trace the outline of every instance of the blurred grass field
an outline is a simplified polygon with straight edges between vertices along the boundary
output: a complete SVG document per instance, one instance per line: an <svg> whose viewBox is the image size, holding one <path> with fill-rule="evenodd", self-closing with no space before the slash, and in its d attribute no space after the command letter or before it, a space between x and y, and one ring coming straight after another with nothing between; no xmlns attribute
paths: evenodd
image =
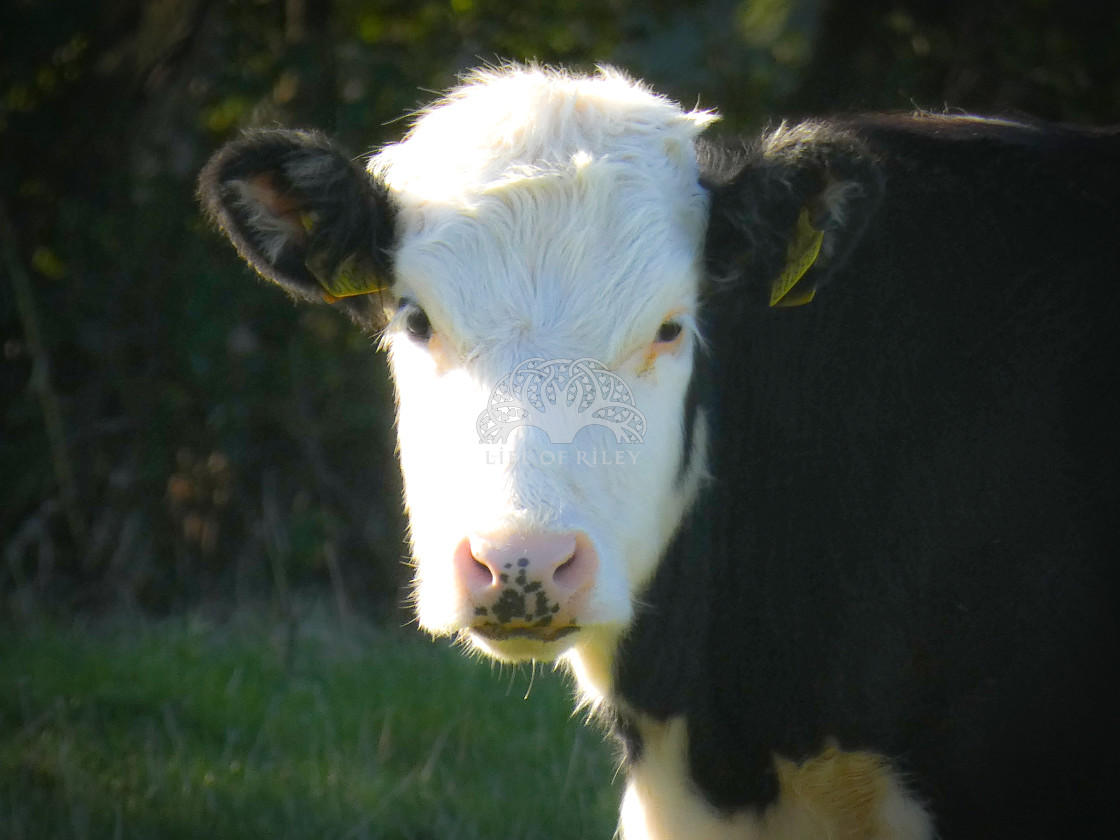
<svg viewBox="0 0 1120 840"><path fill-rule="evenodd" d="M574 716L567 679L548 670L494 668L412 634L350 624L344 632L325 614L291 625L243 618L215 624L196 617L155 622L132 619L62 627L52 624L0 626L0 838L105 838L384 838L388 840L486 840L611 838L619 793L614 784L614 758L598 732Z"/></svg>

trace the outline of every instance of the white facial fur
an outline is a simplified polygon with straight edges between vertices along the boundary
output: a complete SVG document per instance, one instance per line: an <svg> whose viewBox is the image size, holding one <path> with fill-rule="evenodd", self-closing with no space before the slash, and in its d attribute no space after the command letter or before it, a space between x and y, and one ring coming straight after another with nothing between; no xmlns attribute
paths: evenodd
<svg viewBox="0 0 1120 840"><path fill-rule="evenodd" d="M580 648L609 638L630 620L634 594L645 583L695 491L704 458L694 457L690 474L680 481L684 398L698 341L694 320L707 199L698 182L693 140L715 115L683 110L609 68L587 78L533 68L511 68L478 74L421 116L408 138L372 157L368 169L386 182L400 209L393 294L424 309L434 330L430 341L417 340L406 331L407 306L392 319L385 334L398 394L399 443L416 569L416 596L421 626L436 634L459 632L471 621L451 575L451 554L467 534L572 530L586 532L600 558L596 582L579 620L585 632L561 642L512 641L479 645L498 658L554 658L573 645L582 684L593 695L602 691L593 656ZM642 443L619 444L607 428L584 428L569 445L552 444L538 428L515 428L504 445L480 444L475 424L497 382L527 358L599 360L626 382L647 423ZM662 322L673 319L685 328L676 342L655 341Z"/></svg>

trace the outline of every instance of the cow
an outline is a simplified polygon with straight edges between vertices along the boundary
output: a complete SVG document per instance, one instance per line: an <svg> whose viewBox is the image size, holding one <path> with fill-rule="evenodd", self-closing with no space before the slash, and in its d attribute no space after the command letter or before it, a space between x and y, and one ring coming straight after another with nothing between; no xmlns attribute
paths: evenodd
<svg viewBox="0 0 1120 840"><path fill-rule="evenodd" d="M624 840L890 840L1120 836L1115 768L1120 751L1117 515L1120 511L1116 366L1120 348L1120 132L1031 121L921 112L784 122L752 139L718 137L715 112L686 109L609 66L583 75L529 64L482 69L418 116L408 134L357 164L318 132L253 130L218 151L199 177L202 204L255 270L299 300L332 302L382 339L396 387L399 441L420 625L435 636L457 636L498 661L558 661L573 673L579 701L616 736L626 777L619 829Z"/></svg>

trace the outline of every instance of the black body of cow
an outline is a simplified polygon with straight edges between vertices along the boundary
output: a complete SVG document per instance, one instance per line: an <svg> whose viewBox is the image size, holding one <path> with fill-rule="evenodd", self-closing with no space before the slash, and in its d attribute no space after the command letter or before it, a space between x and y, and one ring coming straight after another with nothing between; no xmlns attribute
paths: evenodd
<svg viewBox="0 0 1120 840"><path fill-rule="evenodd" d="M704 154L713 207L706 254L712 271L701 315L710 351L699 356L687 407L686 430L691 437L700 412L708 424L710 480L660 565L616 660L617 727L633 763L643 750L628 712L688 719L690 772L706 799L724 811L767 804L777 796L772 756L807 759L829 742L888 755L930 809L942 838L1117 836L1118 718L1117 517L1120 512L1117 369L1120 347L1120 134L950 118L901 117L834 123L779 153ZM822 285L812 304L783 310L767 307L768 280L781 269L787 233L812 195L845 178L853 184L834 257L811 281Z"/></svg>

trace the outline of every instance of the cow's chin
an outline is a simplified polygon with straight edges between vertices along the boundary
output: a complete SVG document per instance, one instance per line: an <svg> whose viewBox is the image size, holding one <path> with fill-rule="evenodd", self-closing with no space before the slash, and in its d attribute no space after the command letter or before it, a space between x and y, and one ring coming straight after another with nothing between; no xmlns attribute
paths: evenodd
<svg viewBox="0 0 1120 840"><path fill-rule="evenodd" d="M545 631L529 627L475 626L462 632L473 648L494 659L505 662L538 661L544 662L557 660L578 642L583 632L577 624Z"/></svg>

